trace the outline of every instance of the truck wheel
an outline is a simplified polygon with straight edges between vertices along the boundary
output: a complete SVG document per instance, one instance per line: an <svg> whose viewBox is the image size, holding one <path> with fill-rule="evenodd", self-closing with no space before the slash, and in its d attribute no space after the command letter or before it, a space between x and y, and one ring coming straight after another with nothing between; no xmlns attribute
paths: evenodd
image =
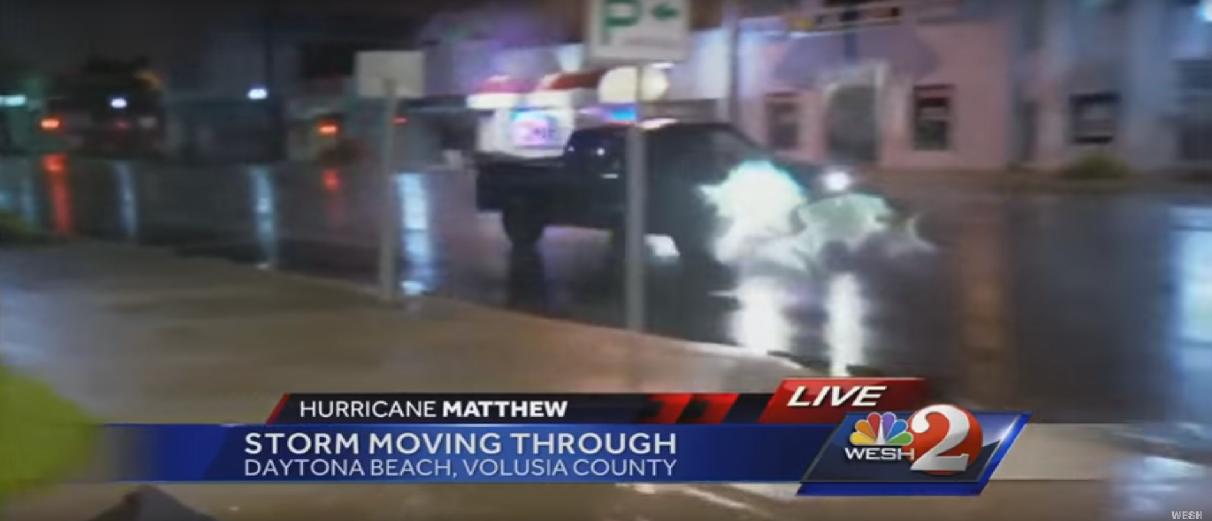
<svg viewBox="0 0 1212 521"><path fill-rule="evenodd" d="M827 244L821 249L819 258L820 266L828 271L838 273L846 273L856 270L860 256L853 250L851 246L842 242L834 241Z"/></svg>
<svg viewBox="0 0 1212 521"><path fill-rule="evenodd" d="M701 233L696 233L685 229L682 233L673 234L672 238L677 249L680 260L684 267L694 271L710 271L718 266L718 262L705 235Z"/></svg>
<svg viewBox="0 0 1212 521"><path fill-rule="evenodd" d="M517 249L533 248L539 241L544 233L545 225L544 220L534 212L523 208L513 207L504 209L502 213L502 222L505 232L513 247Z"/></svg>

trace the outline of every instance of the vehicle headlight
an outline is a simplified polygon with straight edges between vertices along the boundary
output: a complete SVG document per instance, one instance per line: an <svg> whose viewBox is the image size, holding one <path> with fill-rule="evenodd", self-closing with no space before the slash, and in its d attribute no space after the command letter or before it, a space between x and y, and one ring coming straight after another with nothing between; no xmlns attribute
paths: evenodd
<svg viewBox="0 0 1212 521"><path fill-rule="evenodd" d="M755 238L778 236L789 234L797 209L808 202L807 195L798 181L792 174L769 162L754 161L743 163L732 170L724 181L716 185L700 187L701 193L721 220L717 225L714 251L721 260L733 260L745 252L748 243Z"/></svg>
<svg viewBox="0 0 1212 521"><path fill-rule="evenodd" d="M855 182L853 175L848 172L841 170L829 170L822 175L821 182L821 186L827 193L840 193L845 192L851 189Z"/></svg>
<svg viewBox="0 0 1212 521"><path fill-rule="evenodd" d="M743 163L732 170L724 181L717 185L700 187L701 191L714 206L720 215L729 219L766 223L785 219L787 214L806 202L800 187L790 174L767 162L756 161Z"/></svg>

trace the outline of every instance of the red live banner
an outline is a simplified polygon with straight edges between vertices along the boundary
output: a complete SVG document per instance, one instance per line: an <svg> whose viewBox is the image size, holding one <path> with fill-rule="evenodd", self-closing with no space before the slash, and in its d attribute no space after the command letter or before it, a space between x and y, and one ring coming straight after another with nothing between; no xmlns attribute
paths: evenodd
<svg viewBox="0 0 1212 521"><path fill-rule="evenodd" d="M927 389L923 378L803 378L784 380L776 390L759 419L759 423L836 423L841 421L849 411L903 411L914 410L926 405Z"/></svg>

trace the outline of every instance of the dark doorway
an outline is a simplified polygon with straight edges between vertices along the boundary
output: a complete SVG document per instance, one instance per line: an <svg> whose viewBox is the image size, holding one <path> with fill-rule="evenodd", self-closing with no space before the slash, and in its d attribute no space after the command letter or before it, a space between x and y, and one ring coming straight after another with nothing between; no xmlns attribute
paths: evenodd
<svg viewBox="0 0 1212 521"><path fill-rule="evenodd" d="M830 160L848 163L867 164L879 162L879 126L876 111L877 89L870 85L845 85L837 88L829 100L826 118L826 147Z"/></svg>
<svg viewBox="0 0 1212 521"><path fill-rule="evenodd" d="M1020 100L1016 105L1016 127L1013 162L1018 165L1026 165L1035 161L1036 152L1038 120L1038 106L1036 102L1029 100Z"/></svg>

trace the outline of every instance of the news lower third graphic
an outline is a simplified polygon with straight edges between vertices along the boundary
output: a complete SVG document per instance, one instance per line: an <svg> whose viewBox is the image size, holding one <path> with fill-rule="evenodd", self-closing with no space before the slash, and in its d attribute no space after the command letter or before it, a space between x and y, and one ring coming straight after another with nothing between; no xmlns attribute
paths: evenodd
<svg viewBox="0 0 1212 521"><path fill-rule="evenodd" d="M883 494L930 495L972 495L981 492L1029 418L1026 413L988 412L973 413L952 405L932 405L913 412L852 413L837 427L803 478L801 495L872 495L873 488L879 488Z"/></svg>
<svg viewBox="0 0 1212 521"><path fill-rule="evenodd" d="M970 412L953 405L924 403L925 385L920 379L898 378L786 379L771 393L558 394L392 394L388 395L286 394L263 425L109 425L120 465L114 480L132 482L621 483L677 483L700 482L800 483L800 495L837 496L925 495L975 495L983 490L1030 416L1026 412Z"/></svg>

